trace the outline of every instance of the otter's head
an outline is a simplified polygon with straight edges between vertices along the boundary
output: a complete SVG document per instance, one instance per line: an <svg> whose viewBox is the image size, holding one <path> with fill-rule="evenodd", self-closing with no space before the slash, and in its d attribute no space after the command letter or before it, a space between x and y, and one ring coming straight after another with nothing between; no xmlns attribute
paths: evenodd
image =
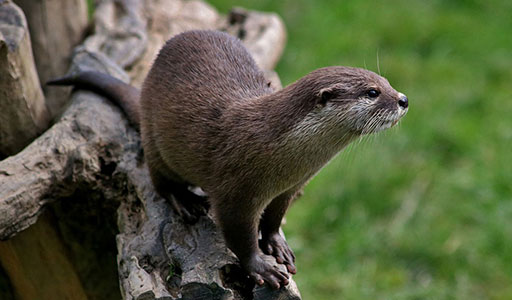
<svg viewBox="0 0 512 300"><path fill-rule="evenodd" d="M314 71L307 76L314 90L315 107L311 112L309 117L323 123L329 124L329 129L356 136L378 132L393 126L408 112L408 100L406 96L393 88L386 79L373 72L363 69L347 67L328 67Z"/></svg>

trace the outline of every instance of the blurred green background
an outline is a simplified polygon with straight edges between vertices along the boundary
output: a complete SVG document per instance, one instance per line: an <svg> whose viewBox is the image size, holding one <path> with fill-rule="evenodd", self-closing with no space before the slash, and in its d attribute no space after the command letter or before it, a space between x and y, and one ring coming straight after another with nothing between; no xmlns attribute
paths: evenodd
<svg viewBox="0 0 512 300"><path fill-rule="evenodd" d="M388 1L329 1L283 0L247 1L214 0L210 3L226 14L232 6L276 12L283 18L288 30L288 44L277 69L285 86L316 68L332 65L346 65L378 70L377 56L381 72L395 88L409 96L410 110L398 127L350 146L309 184L304 195L289 211L284 229L297 257L298 274L294 276L305 299L512 299L512 1L483 0L433 1L408 0Z"/></svg>

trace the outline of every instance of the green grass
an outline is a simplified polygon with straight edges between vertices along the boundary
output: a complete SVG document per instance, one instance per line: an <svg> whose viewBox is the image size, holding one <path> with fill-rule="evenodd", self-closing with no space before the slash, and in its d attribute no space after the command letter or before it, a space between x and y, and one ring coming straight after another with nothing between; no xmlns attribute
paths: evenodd
<svg viewBox="0 0 512 300"><path fill-rule="evenodd" d="M377 56L381 71L396 89L409 95L410 111L399 127L351 146L320 173L308 186L304 195L290 210L284 230L297 256L298 274L294 277L306 299L512 299L512 1L483 0L433 1L407 0L397 1L324 1L288 0L243 1L215 0L209 2L225 13L234 5L258 10L273 11L282 16L288 28L288 44L277 70L285 86L316 68L331 65L346 65L378 70Z"/></svg>

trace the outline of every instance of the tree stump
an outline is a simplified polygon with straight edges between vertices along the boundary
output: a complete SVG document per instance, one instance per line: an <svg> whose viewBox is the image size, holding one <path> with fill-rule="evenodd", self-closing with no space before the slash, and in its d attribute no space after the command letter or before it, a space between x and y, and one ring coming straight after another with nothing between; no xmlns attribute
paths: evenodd
<svg viewBox="0 0 512 300"><path fill-rule="evenodd" d="M55 89L47 88L44 83L53 78L58 77L67 72L71 59L71 55L73 48L81 42L83 38L88 24L87 5L87 0L13 0L22 9L26 16L29 28L34 56L38 74L39 80L44 84L42 88L46 98L46 106L52 118L57 116L63 109L65 104L69 98L70 89Z"/></svg>
<svg viewBox="0 0 512 300"><path fill-rule="evenodd" d="M51 117L45 106L45 100L39 82L33 59L29 33L23 11L10 1L1 0L0 5L0 159L7 156L18 152L33 139L47 128Z"/></svg>
<svg viewBox="0 0 512 300"><path fill-rule="evenodd" d="M18 294L19 285L29 283L12 280L16 272L6 267L13 263L5 249L10 243L23 236L43 214L44 226L52 228L60 240L54 242L56 250L64 246L69 265L60 268L68 270L81 289L71 289L77 293L74 299L80 298L81 291L90 299L114 299L119 297L108 283L112 280L110 262L117 260L116 272L122 299L301 299L293 279L288 286L277 291L254 285L239 267L236 257L228 250L211 216L202 216L196 224L186 225L154 190L142 157L139 134L129 125L121 111L106 99L87 91L77 91L72 95L69 107L55 124L21 152L0 162L0 239L8 241L0 243L0 258L6 274L11 278L11 288ZM104 0L97 8L94 20L95 34L87 38L74 52L71 73L81 70L96 70L139 85L146 73L154 56L165 40L182 31L197 28L221 29L231 32L247 32L241 38L260 64L273 78L275 86L281 85L272 70L280 55L285 41L284 25L276 15L237 10L227 17L221 16L210 6L200 1L164 1ZM34 290L39 299L52 299L47 296ZM258 24L257 30L247 24ZM276 262L269 255L269 261Z"/></svg>

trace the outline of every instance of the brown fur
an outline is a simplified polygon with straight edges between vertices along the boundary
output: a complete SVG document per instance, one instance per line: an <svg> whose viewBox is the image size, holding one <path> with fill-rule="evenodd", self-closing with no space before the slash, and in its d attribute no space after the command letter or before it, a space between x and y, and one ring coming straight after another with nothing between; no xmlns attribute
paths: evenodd
<svg viewBox="0 0 512 300"><path fill-rule="evenodd" d="M295 273L293 253L278 234L280 223L290 202L312 176L345 146L360 135L380 131L393 125L407 112L407 98L393 89L383 77L366 70L347 67L329 67L316 70L280 91L274 91L248 52L239 40L224 33L209 31L191 31L179 35L168 41L157 57L143 85L140 98L140 106L129 108L126 112L135 111L140 113L141 132L146 159L154 185L161 195L170 199L172 193L186 203L190 194L185 190L188 185L200 186L207 194L227 243L253 278L260 284L265 280L275 288L287 283L287 276L263 262L258 251L258 228L262 233L261 249L266 253L274 255L279 262L286 264L290 272ZM368 95L372 88L380 94L373 98Z"/></svg>

